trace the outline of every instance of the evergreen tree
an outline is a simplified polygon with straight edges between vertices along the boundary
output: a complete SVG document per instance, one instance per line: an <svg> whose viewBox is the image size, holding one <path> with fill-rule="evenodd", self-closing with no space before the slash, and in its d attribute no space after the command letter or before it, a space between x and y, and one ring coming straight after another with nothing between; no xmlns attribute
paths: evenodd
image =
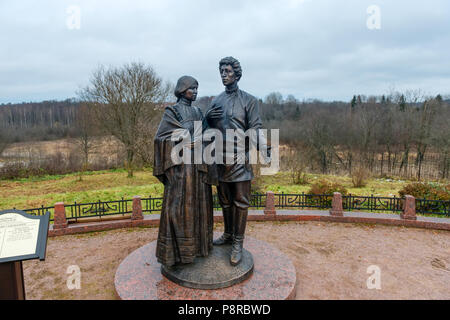
<svg viewBox="0 0 450 320"><path fill-rule="evenodd" d="M357 103L357 100L356 95L354 95L351 101L351 106L352 110L354 109Z"/></svg>
<svg viewBox="0 0 450 320"><path fill-rule="evenodd" d="M399 103L398 103L400 111L404 112L405 110L406 112L406 100L404 95L402 94L400 97Z"/></svg>

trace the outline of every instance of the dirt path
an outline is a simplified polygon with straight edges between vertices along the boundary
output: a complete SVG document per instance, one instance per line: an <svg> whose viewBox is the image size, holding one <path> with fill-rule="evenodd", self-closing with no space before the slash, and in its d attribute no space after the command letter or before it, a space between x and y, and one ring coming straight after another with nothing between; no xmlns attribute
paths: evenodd
<svg viewBox="0 0 450 320"><path fill-rule="evenodd" d="M450 299L450 232L395 227L313 222L295 223L249 223L247 230L248 235L268 242L279 248L291 258L297 270L297 299ZM156 239L158 228L134 228L79 235L49 238L46 262L32 261L24 262L25 285L28 299L115 299L114 286L114 275L119 264L130 253L141 246ZM81 272L81 290L71 290L67 289L67 268L72 265L79 265ZM367 273L368 267L374 265L380 268L381 274L381 290L369 290L366 283L371 274ZM222 226L218 225L217 230L221 230Z"/></svg>

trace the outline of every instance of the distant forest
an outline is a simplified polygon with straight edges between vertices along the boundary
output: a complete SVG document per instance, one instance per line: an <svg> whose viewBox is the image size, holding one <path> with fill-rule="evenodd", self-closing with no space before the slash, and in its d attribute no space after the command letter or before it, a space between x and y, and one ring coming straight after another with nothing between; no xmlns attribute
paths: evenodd
<svg viewBox="0 0 450 320"><path fill-rule="evenodd" d="M349 173L362 167L379 176L399 175L404 177L427 178L448 178L450 167L450 100L444 100L440 95L426 98L413 92L391 94L387 96L354 96L349 102L298 101L292 95L285 98L279 93L270 93L261 103L261 115L266 128L279 128L281 143L289 146L290 152L289 159L281 162L287 171L302 167L310 171L325 173ZM7 144L16 142L39 141L78 137L80 133L77 124L77 113L80 108L80 103L72 98L62 101L45 101L37 103L5 104L0 105L0 144ZM195 103L205 111L213 97L201 97Z"/></svg>
<svg viewBox="0 0 450 320"><path fill-rule="evenodd" d="M75 126L76 116L80 103L72 99L68 99L63 101L52 101L34 102L15 104L0 104L0 133L3 133L3 139L8 139L9 142L46 141L69 137L77 134L74 130Z"/></svg>

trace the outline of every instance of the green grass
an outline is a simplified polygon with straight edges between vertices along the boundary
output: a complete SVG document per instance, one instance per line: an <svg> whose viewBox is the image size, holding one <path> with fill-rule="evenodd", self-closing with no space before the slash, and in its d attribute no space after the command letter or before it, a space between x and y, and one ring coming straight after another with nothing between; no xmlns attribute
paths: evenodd
<svg viewBox="0 0 450 320"><path fill-rule="evenodd" d="M164 186L152 175L152 170L145 170L136 172L134 178L128 178L126 170L116 170L93 172L84 175L82 181L78 181L78 174L73 174L52 176L4 181L0 181L0 210L14 208L23 209L40 207L41 205L50 206L57 202L64 202L69 204L74 202L85 203L89 202L118 200L122 198L130 199L134 196L139 195L143 197L162 195Z"/></svg>
<svg viewBox="0 0 450 320"><path fill-rule="evenodd" d="M4 181L0 181L0 210L15 208L20 209L36 208L42 206L52 206L57 202L63 202L70 204L75 202L83 203L118 200L122 198L129 199L137 195L144 197L161 197L165 188L152 174L151 168L135 172L134 178L128 178L126 170L120 169L110 170L84 173L82 181L78 181L78 174L56 175ZM380 179L371 179L365 188L353 188L350 177L329 175L309 174L309 185L295 185L291 183L289 173L281 172L273 176L262 176L261 181L261 188L262 192L271 191L278 193L307 193L312 183L321 179L325 179L340 183L346 187L350 193L363 196L368 195L392 197L390 196L398 196L398 192L408 181L388 181Z"/></svg>
<svg viewBox="0 0 450 320"><path fill-rule="evenodd" d="M322 179L325 179L332 182L337 182L344 186L351 194L363 196L368 196L372 195L376 196L385 197L399 196L398 191L400 191L405 184L409 183L409 181L396 180L388 181L385 179L370 179L365 187L359 188L354 188L352 182L351 177L330 175L312 174L307 174L309 183L305 185L296 185L292 183L288 172L281 172L273 176L267 176L262 178L262 186L263 191L272 191L278 193L284 192L285 193L297 193L308 192L312 184Z"/></svg>

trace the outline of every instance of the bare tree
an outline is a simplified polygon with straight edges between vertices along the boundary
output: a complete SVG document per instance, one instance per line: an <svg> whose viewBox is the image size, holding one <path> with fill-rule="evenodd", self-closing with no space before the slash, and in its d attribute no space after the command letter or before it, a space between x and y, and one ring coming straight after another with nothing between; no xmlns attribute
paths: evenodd
<svg viewBox="0 0 450 320"><path fill-rule="evenodd" d="M358 107L357 112L358 112L357 123L359 135L359 139L356 140L359 146L360 154L360 160L364 162L364 166L368 167L369 169L373 168L376 146L375 144L376 140L376 127L380 119L381 113L376 102L374 97L370 97L365 103Z"/></svg>
<svg viewBox="0 0 450 320"><path fill-rule="evenodd" d="M268 104L273 104L271 105L278 104L282 104L283 102L283 97L281 93L277 92L271 92L265 99L265 103Z"/></svg>
<svg viewBox="0 0 450 320"><path fill-rule="evenodd" d="M335 123L339 133L337 137L340 143L340 144L335 146L335 150L334 155L339 162L350 175L352 172L353 164L355 156L356 150L357 141L359 136L359 132L357 132L357 128L355 119L356 115L355 114L356 103L355 101L355 106L346 109L342 111L342 116L336 118ZM356 97L355 95L354 100L356 101Z"/></svg>
<svg viewBox="0 0 450 320"><path fill-rule="evenodd" d="M10 142L10 138L6 129L4 129L0 128L0 156L2 153L6 148Z"/></svg>
<svg viewBox="0 0 450 320"><path fill-rule="evenodd" d="M75 119L75 128L77 136L74 140L78 150L79 150L82 155L82 168L81 173L79 176L79 180L82 180L82 176L83 172L89 169L89 157L95 147L95 141L96 127L95 121L93 119L93 112L86 103L82 103L79 107L76 112Z"/></svg>
<svg viewBox="0 0 450 320"><path fill-rule="evenodd" d="M304 136L306 145L311 149L313 154L316 158L323 174L327 173L333 157L335 144L333 132L335 128L327 124L331 123L329 113L325 110L320 110L315 113L311 114L309 118L305 119L300 123L300 127L303 131L303 136Z"/></svg>
<svg viewBox="0 0 450 320"><path fill-rule="evenodd" d="M128 176L132 178L135 157L138 152L138 143L145 131L145 124L151 121L154 116L154 110L162 105L168 95L170 85L164 83L151 66L147 66L141 63L130 63L118 68L114 67L106 68L101 65L93 74L89 86L81 90L79 95L93 110L95 119L105 132L114 136L123 143L126 151L126 166L128 170Z"/></svg>
<svg viewBox="0 0 450 320"><path fill-rule="evenodd" d="M415 131L415 142L417 151L416 164L418 168L418 180L421 180L422 165L425 157L426 152L431 143L431 134L432 124L438 107L438 103L435 99L431 99L424 102L423 106L417 111L418 115L418 127Z"/></svg>
<svg viewBox="0 0 450 320"><path fill-rule="evenodd" d="M434 122L432 129L432 145L435 149L440 151L440 161L439 165L440 173L440 178L445 179L450 176L450 125L449 127L450 119L450 104L443 103L437 100L438 106L437 104L438 112L439 116L437 116Z"/></svg>
<svg viewBox="0 0 450 320"><path fill-rule="evenodd" d="M306 173L307 165L304 154L299 151L301 146L292 145L292 149L288 150L288 153L284 160L286 162L287 168L291 178L293 184L303 185L308 183L308 177Z"/></svg>
<svg viewBox="0 0 450 320"><path fill-rule="evenodd" d="M153 145L154 137L156 133L163 111L161 108L156 108L152 111L148 111L153 115L149 121L140 123L138 129L140 133L137 138L136 143L136 152L139 159L144 165L153 167L153 162L154 150Z"/></svg>

